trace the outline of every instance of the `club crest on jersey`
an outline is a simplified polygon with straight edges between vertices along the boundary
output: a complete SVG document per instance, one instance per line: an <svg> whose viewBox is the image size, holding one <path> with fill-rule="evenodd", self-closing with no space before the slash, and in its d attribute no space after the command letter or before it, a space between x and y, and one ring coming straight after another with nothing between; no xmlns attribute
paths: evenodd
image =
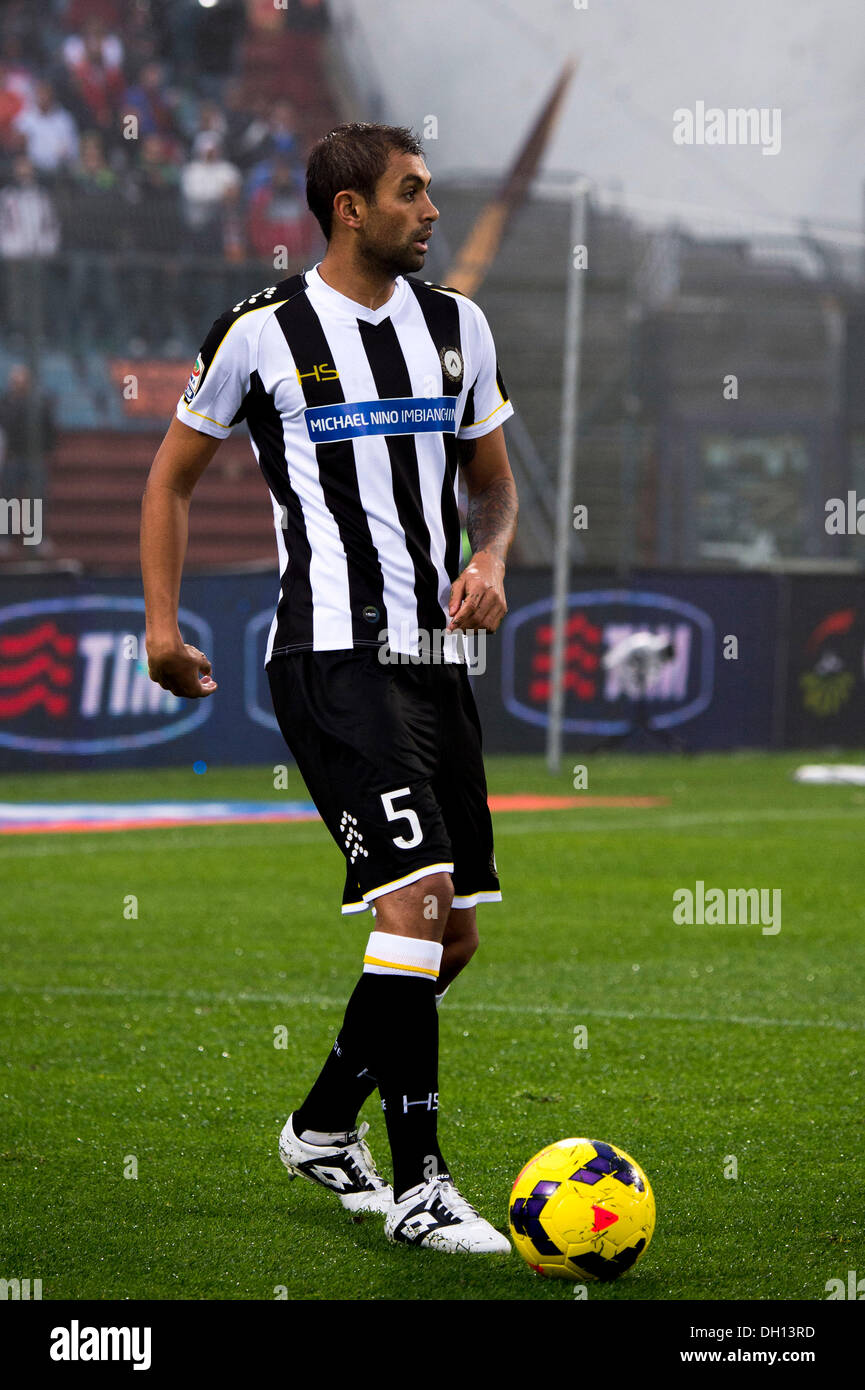
<svg viewBox="0 0 865 1390"><path fill-rule="evenodd" d="M196 360L186 386L184 393L184 399L188 405L195 395L202 378L203 370L203 363L200 354Z"/></svg>
<svg viewBox="0 0 865 1390"><path fill-rule="evenodd" d="M462 380L464 367L462 355L456 347L442 347L440 357L444 373L449 380L456 383Z"/></svg>

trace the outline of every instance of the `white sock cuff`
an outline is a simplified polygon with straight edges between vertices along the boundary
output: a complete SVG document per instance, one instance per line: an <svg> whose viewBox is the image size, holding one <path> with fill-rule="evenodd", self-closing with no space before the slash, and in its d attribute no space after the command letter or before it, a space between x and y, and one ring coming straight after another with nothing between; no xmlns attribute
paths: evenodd
<svg viewBox="0 0 865 1390"><path fill-rule="evenodd" d="M384 932L374 931L370 934L364 956L363 971L369 973L402 975L437 980L439 972L443 948L441 943L406 937Z"/></svg>

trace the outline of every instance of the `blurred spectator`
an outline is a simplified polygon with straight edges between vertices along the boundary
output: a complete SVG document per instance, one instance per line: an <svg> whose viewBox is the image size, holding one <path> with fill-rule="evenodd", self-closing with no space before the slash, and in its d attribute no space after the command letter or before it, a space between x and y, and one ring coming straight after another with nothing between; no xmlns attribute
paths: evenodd
<svg viewBox="0 0 865 1390"><path fill-rule="evenodd" d="M261 160L266 151L270 131L269 122L269 103L263 95L255 99L251 107L243 106L242 88L238 82L235 94L230 100L226 114L227 124L227 138L232 157L239 166L245 170Z"/></svg>
<svg viewBox="0 0 865 1390"><path fill-rule="evenodd" d="M154 192L160 189L178 190L180 178L182 161L176 158L176 141L167 140L160 134L148 134L141 140L139 148L139 158L131 176L131 183L137 188Z"/></svg>
<svg viewBox="0 0 865 1390"><path fill-rule="evenodd" d="M0 189L0 256L3 262L5 329L23 342L41 331L39 307L44 286L41 259L55 257L60 244L60 225L54 204L48 192L39 185L31 161L24 155L18 155L14 162L13 182Z"/></svg>
<svg viewBox="0 0 865 1390"><path fill-rule="evenodd" d="M258 117L246 101L244 83L236 78L226 82L222 107L225 135L225 149L228 158L244 172L258 158L262 143L266 139L268 132L266 119Z"/></svg>
<svg viewBox="0 0 865 1390"><path fill-rule="evenodd" d="M70 97L78 107L76 112L81 126L94 125L106 132L114 133L116 116L125 87L123 68L123 44L117 35L107 33L101 20L91 19L85 25L83 35L71 35L63 44L63 55L68 71Z"/></svg>
<svg viewBox="0 0 865 1390"><path fill-rule="evenodd" d="M64 42L62 50L64 62L73 69L88 63L95 63L111 71L122 71L124 55L123 42L116 32L109 32L109 23L104 16L93 12L93 6L86 6L88 12L83 19L80 33L71 33Z"/></svg>
<svg viewBox="0 0 865 1390"><path fill-rule="evenodd" d="M200 102L198 109L198 128L197 133L212 132L218 135L223 145L227 126L227 122L219 104L214 101L207 99Z"/></svg>
<svg viewBox="0 0 865 1390"><path fill-rule="evenodd" d="M28 158L40 173L56 174L77 161L79 144L77 128L71 114L58 103L51 83L43 80L37 84L35 104L21 113L16 120L16 128L26 137Z"/></svg>
<svg viewBox="0 0 865 1390"><path fill-rule="evenodd" d="M5 152L16 146L24 146L23 138L18 134L15 123L27 103L27 98L15 81L15 74L0 60L0 146Z"/></svg>
<svg viewBox="0 0 865 1390"><path fill-rule="evenodd" d="M0 472L0 491L7 497L46 499L46 458L55 446L56 434L51 408L42 392L35 389L30 368L21 363L11 366L6 391L0 399L0 432L3 442L3 457Z"/></svg>
<svg viewBox="0 0 865 1390"><path fill-rule="evenodd" d="M79 160L73 172L74 185L83 196L87 197L109 192L115 188L118 177L106 161L101 134L97 131L87 131L81 136ZM104 203L106 208L116 208L116 201L113 197L109 202ZM109 216L108 221L115 220Z"/></svg>
<svg viewBox="0 0 865 1390"><path fill-rule="evenodd" d="M122 33L124 54L123 63L127 73L141 73L144 67L152 62L161 62L169 55L162 40L158 18L158 9L153 0L137 0L131 4L127 3L123 9ZM118 25L106 24L108 31L118 32ZM176 5L177 0L164 0L169 4Z"/></svg>
<svg viewBox="0 0 865 1390"><path fill-rule="evenodd" d="M177 0L158 0L154 7L153 24L162 37L164 51L171 54L173 78L183 90L195 87L196 75L195 41L200 6L190 3L181 3Z"/></svg>
<svg viewBox="0 0 865 1390"><path fill-rule="evenodd" d="M128 240L139 256L126 280L124 292L124 314L127 349L141 355L149 351L154 355L164 354L166 335L183 340L185 299L182 285L183 265L176 254L184 239L184 229L181 223L179 185L180 169L169 156L169 149L160 135L149 135L142 141L138 165L127 180L126 193Z"/></svg>
<svg viewBox="0 0 865 1390"><path fill-rule="evenodd" d="M255 151L258 160L249 177L247 190L250 194L271 179L277 158L296 160L300 153L294 111L290 102L282 100L275 103L263 129L261 139Z"/></svg>
<svg viewBox="0 0 865 1390"><path fill-rule="evenodd" d="M256 255L273 263L275 248L285 246L289 256L302 256L307 249L309 233L302 183L298 167L287 156L276 156L268 182L258 187L250 200L249 223L249 238L252 249Z"/></svg>
<svg viewBox="0 0 865 1390"><path fill-rule="evenodd" d="M127 181L126 194L130 215L129 220L130 242L136 249L146 252L175 252L182 243L183 235L179 211L180 206L179 187L180 170L169 157L163 137L157 135L147 135L141 143L140 158L137 166Z"/></svg>
<svg viewBox="0 0 865 1390"><path fill-rule="evenodd" d="M213 130L205 130L196 137L193 148L193 158L184 166L181 175L184 220L194 243L194 249L213 254L219 247L221 240L221 210L226 193L242 182L238 168L223 157L221 137Z"/></svg>
<svg viewBox="0 0 865 1390"><path fill-rule="evenodd" d="M0 255L5 259L18 259L53 256L60 246L60 227L53 201L47 191L39 185L32 163L26 155L18 155L14 165L13 182L0 189Z"/></svg>
<svg viewBox="0 0 865 1390"><path fill-rule="evenodd" d="M33 104L35 100L36 83L30 68L21 61L18 44L7 36L3 41L0 53L0 134L24 110Z"/></svg>
<svg viewBox="0 0 865 1390"><path fill-rule="evenodd" d="M139 172L152 188L169 186L175 190L179 187L181 161L176 158L176 141L166 141L161 134L147 135L142 141L140 149Z"/></svg>
<svg viewBox="0 0 865 1390"><path fill-rule="evenodd" d="M108 347L122 329L122 315L117 312L117 270L113 259L104 253L121 251L124 240L125 209L120 199L117 176L106 160L103 138L98 131L90 130L81 136L79 161L70 179L57 189L66 251L63 260L64 298L72 342L76 350L82 351L95 346Z"/></svg>
<svg viewBox="0 0 865 1390"><path fill-rule="evenodd" d="M182 83L171 87L170 92L173 126L178 136L184 143L183 154L184 158L189 147L200 130L199 112L201 103L198 95L191 86Z"/></svg>
<svg viewBox="0 0 865 1390"><path fill-rule="evenodd" d="M138 119L138 138L155 134L167 136L173 133L174 127L173 111L165 89L164 70L160 62L148 62L141 69L138 79L126 89L122 99L123 114L135 114Z"/></svg>

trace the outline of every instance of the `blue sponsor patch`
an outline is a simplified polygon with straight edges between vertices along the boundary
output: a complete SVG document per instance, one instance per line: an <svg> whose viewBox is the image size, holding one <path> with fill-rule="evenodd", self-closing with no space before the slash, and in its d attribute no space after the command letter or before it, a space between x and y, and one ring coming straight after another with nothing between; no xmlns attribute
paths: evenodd
<svg viewBox="0 0 865 1390"><path fill-rule="evenodd" d="M307 408L304 413L309 439L313 442L341 441L366 435L399 435L432 432L456 433L456 397L422 398L398 398L338 404Z"/></svg>

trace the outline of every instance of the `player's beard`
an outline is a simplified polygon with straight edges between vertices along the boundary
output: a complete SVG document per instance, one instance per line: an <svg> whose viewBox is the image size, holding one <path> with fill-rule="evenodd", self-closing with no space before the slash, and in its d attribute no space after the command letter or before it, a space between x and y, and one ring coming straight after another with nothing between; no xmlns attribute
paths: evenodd
<svg viewBox="0 0 865 1390"><path fill-rule="evenodd" d="M411 242L384 244L380 242L366 241L359 244L359 256L373 275L385 274L394 279L398 276L415 272L423 266L426 257L416 250Z"/></svg>

